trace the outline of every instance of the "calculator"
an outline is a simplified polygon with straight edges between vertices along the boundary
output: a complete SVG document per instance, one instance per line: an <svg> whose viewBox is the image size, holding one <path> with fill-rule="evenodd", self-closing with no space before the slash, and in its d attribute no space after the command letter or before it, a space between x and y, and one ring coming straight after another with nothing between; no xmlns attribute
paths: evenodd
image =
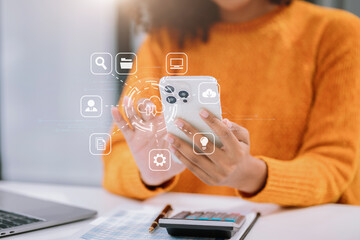
<svg viewBox="0 0 360 240"><path fill-rule="evenodd" d="M159 226L167 229L168 234L175 236L207 237L216 238L221 238L228 239L232 237L240 228L244 224L245 220L245 216L238 214L233 214L218 212L195 212L183 211L170 218L161 218L159 221Z"/></svg>

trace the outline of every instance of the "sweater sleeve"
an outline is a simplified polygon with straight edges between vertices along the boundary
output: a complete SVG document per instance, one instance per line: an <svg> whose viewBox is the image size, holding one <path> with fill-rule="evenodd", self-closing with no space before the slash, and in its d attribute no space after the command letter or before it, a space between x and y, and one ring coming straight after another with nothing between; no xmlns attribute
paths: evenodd
<svg viewBox="0 0 360 240"><path fill-rule="evenodd" d="M246 199L257 202L270 202L286 206L306 206L332 202L337 202L354 178L359 167L360 155L360 21L352 15L346 14L345 18L337 19L327 24L318 48L317 65L317 70L313 80L314 94L312 106L302 144L296 157L290 161L286 161L263 156L256 156L266 162L268 169L268 177L264 188L253 197L241 196Z"/></svg>
<svg viewBox="0 0 360 240"><path fill-rule="evenodd" d="M121 132L117 126L114 126L113 130L111 133L112 138L111 142L108 142L106 152L108 151L111 143L111 154L103 156L104 170L103 184L104 188L113 193L124 196L139 199L145 199L166 191L168 191L176 185L178 177L176 177L163 187L153 188L149 188L143 183L137 166L129 148ZM157 78L161 75L162 57L161 50L159 45L153 36L148 36L139 50L137 54L137 64L138 72L127 79L125 85L122 95L123 96L128 95L131 88L139 78ZM148 97L140 92L135 98L138 99ZM123 116L125 116L123 109L119 108ZM121 107L122 98L121 98L119 104Z"/></svg>

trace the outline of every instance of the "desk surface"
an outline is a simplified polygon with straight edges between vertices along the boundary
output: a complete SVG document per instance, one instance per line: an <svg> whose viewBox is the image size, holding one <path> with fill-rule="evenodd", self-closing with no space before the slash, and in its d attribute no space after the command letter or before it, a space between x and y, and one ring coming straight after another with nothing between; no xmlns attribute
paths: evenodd
<svg viewBox="0 0 360 240"><path fill-rule="evenodd" d="M236 197L231 197L185 194L175 193L167 193L142 202L113 195L100 188L42 184L12 182L0 181L0 189L24 194L30 196L88 208L97 210L100 215L118 207L126 209L135 209L140 205L159 207L167 203L171 203L175 209L204 210L210 210L239 211L243 212L251 209L261 211L263 215L258 221L245 240L260 239L274 239L278 240L285 239L299 240L308 239L325 239L329 240L334 239L360 239L360 207L332 204L323 205L315 207L306 208L284 209L272 204L257 204L248 202ZM79 222L32 232L18 235L8 239L36 240L67 239L88 224L91 220Z"/></svg>

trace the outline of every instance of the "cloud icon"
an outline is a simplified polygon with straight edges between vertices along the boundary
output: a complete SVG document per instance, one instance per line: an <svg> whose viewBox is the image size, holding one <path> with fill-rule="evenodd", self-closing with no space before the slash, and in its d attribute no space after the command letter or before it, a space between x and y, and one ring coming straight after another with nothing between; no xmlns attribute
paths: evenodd
<svg viewBox="0 0 360 240"><path fill-rule="evenodd" d="M202 93L202 97L207 98L215 98L217 94L216 92L211 89L208 89L203 92Z"/></svg>
<svg viewBox="0 0 360 240"><path fill-rule="evenodd" d="M159 97L157 96L153 96L149 98L151 99L145 99L140 103L137 106L137 110L141 113L143 113L147 115L147 116L151 115L155 116L156 114L161 113L163 112L163 108L162 103Z"/></svg>

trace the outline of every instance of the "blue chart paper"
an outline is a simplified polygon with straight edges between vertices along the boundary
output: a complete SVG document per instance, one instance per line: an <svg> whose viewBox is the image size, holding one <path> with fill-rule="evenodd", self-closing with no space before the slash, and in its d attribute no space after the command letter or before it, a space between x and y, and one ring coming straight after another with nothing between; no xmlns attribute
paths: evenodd
<svg viewBox="0 0 360 240"><path fill-rule="evenodd" d="M153 214L145 213L138 211L120 211L113 215L104 219L100 224L95 226L86 233L81 236L81 239L88 240L113 240L136 239L145 239L168 240L174 239L178 240L180 239L193 240L198 240L201 238L179 237L171 237L167 232L165 228L157 228L155 232L149 234L148 229L155 218L156 218L157 214ZM205 240L209 240L209 238L202 238Z"/></svg>

